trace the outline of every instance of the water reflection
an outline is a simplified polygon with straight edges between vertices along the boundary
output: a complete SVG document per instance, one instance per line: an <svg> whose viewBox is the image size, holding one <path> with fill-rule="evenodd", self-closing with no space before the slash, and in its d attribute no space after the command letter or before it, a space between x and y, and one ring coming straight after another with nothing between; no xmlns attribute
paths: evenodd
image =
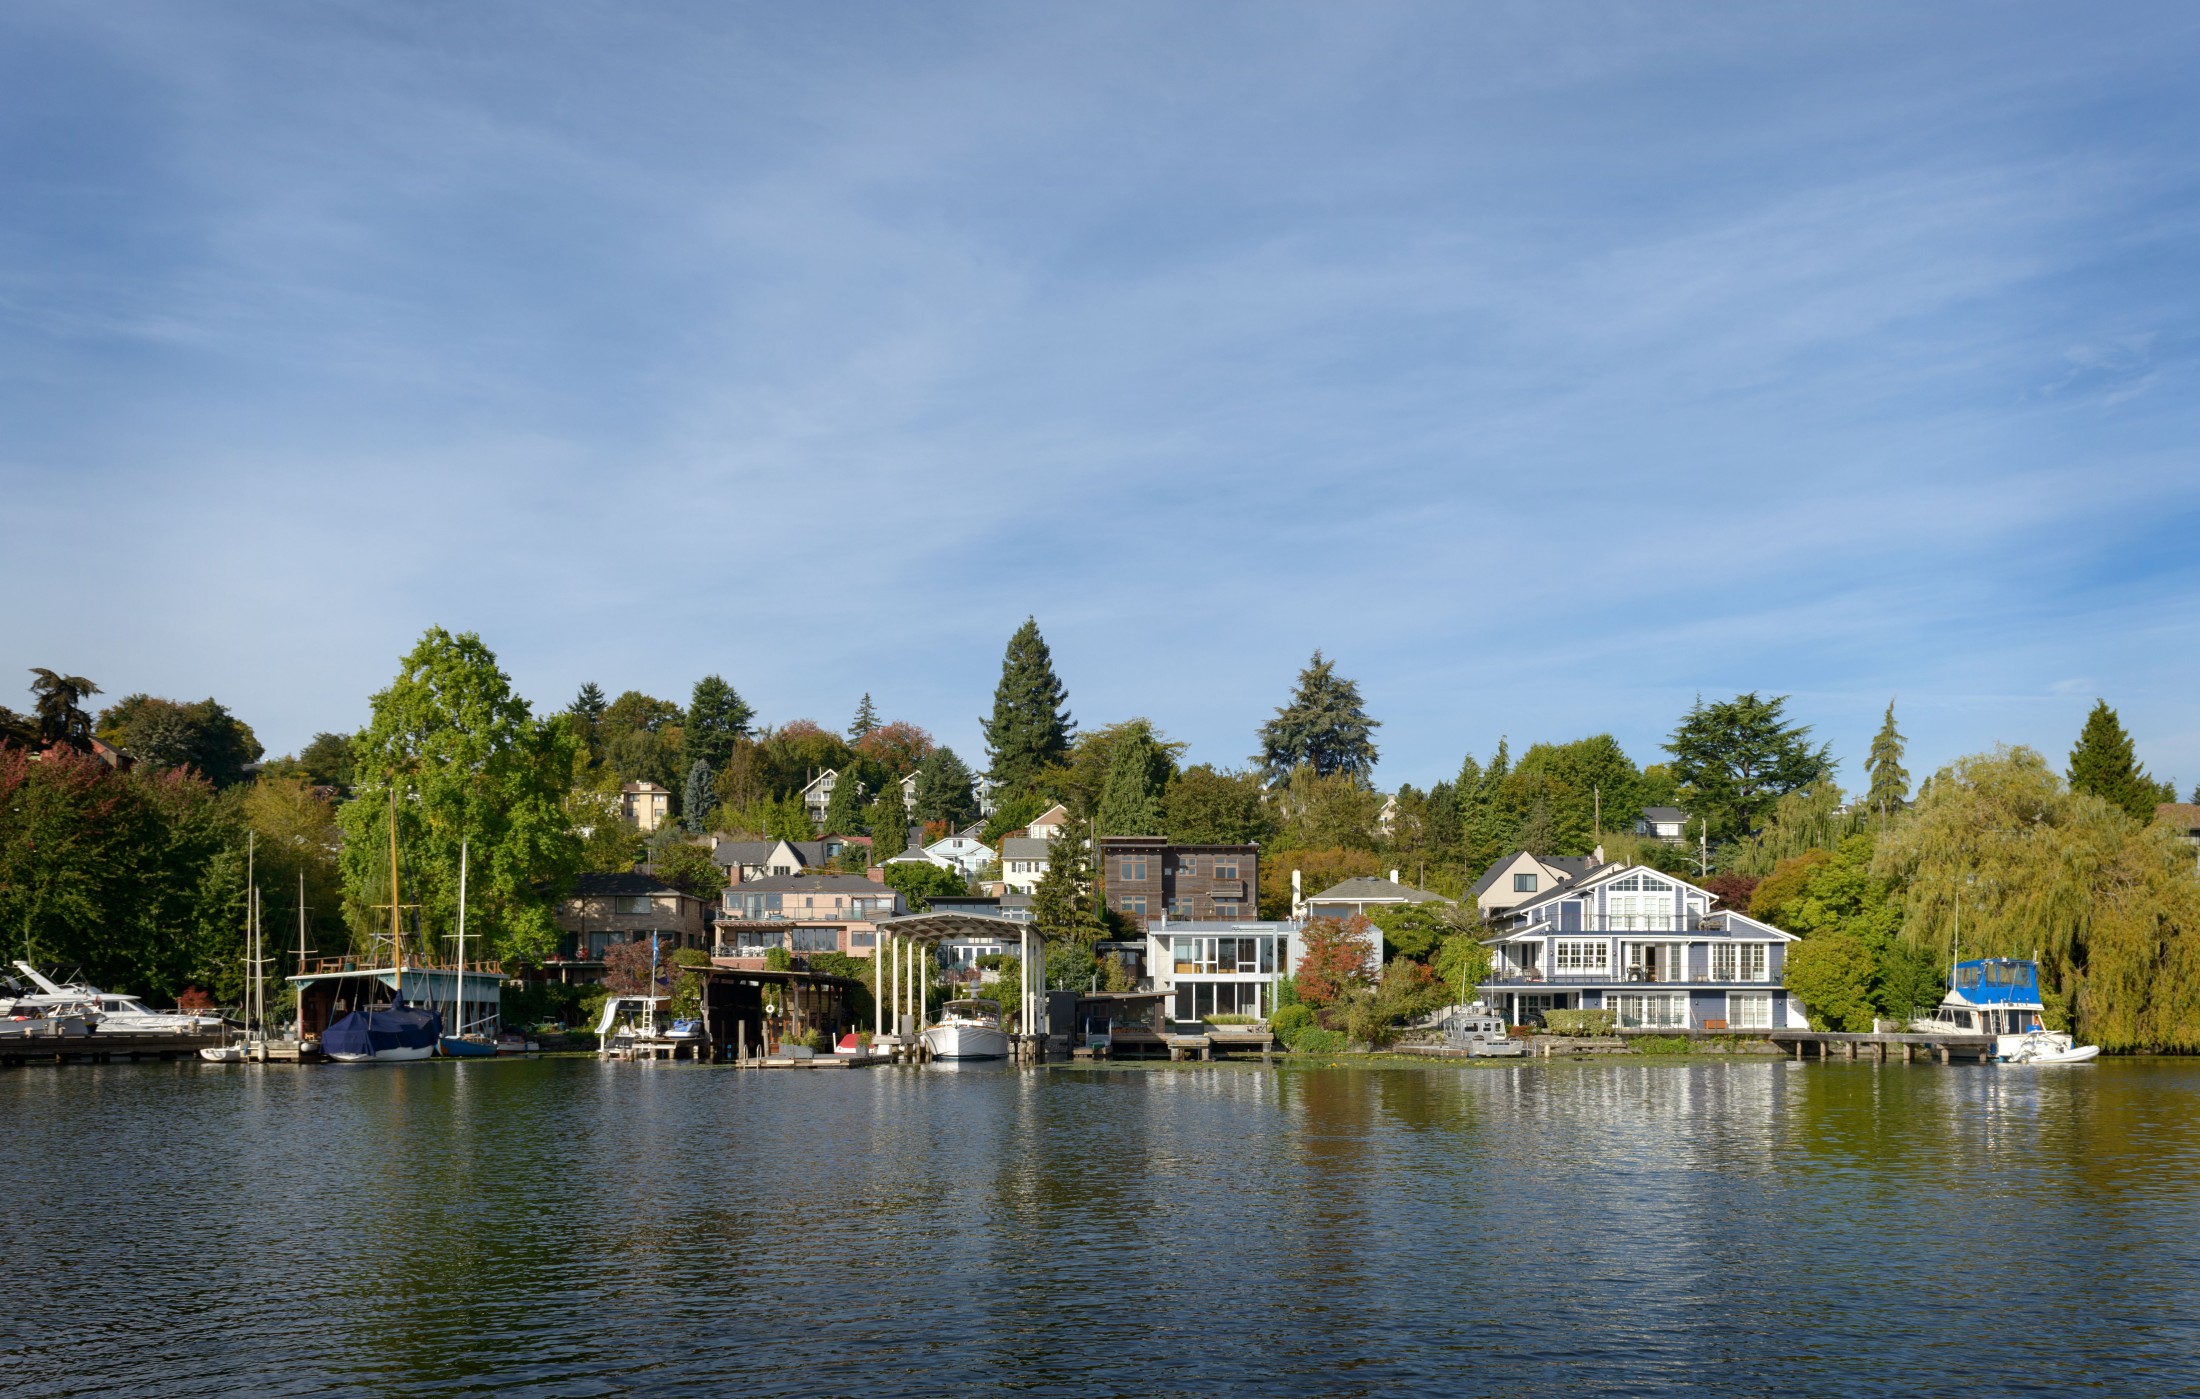
<svg viewBox="0 0 2200 1399"><path fill-rule="evenodd" d="M2200 1264L2193 1258L2200 1065L2125 1060L2065 1071L1743 1061L1349 1067L953 1068L792 1073L542 1059L343 1071L149 1064L0 1074L0 1178L15 1209L9 1256L25 1286L0 1311L0 1350L45 1392L171 1393L179 1386L272 1393L718 1394L1066 1391L1111 1393L1870 1392L1937 1388L1955 1358L1992 1357L1977 1386L1997 1392L2171 1392L2199 1379Z"/></svg>

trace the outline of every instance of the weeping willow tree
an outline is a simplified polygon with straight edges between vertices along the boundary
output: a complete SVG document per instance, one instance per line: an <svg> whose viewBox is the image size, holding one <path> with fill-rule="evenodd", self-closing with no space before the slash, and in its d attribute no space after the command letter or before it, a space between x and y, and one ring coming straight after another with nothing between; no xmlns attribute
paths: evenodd
<svg viewBox="0 0 2200 1399"><path fill-rule="evenodd" d="M1936 774L1908 819L1896 823L1880 841L1873 871L1901 888L1905 940L1940 957L2007 956L2040 960L2043 994L2053 1019L2108 1049L2200 1050L2200 888L2189 849L2164 827L2142 825L2098 796L2071 792L2042 756L2029 748L2005 747L1961 760Z"/></svg>
<svg viewBox="0 0 2200 1399"><path fill-rule="evenodd" d="M1721 850L1720 868L1729 872L1760 877L1770 875L1779 862L1814 850L1831 850L1849 837L1871 829L1869 813L1849 807L1840 786L1824 777L1810 786L1780 796L1763 828L1756 834L1730 842Z"/></svg>

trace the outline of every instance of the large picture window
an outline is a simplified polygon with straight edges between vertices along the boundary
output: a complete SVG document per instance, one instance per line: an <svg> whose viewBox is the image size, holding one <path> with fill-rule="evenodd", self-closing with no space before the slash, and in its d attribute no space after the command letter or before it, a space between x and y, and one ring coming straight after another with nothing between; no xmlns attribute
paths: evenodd
<svg viewBox="0 0 2200 1399"><path fill-rule="evenodd" d="M1560 973L1601 973L1609 970L1609 943L1603 940L1573 940L1561 939L1556 941L1554 970Z"/></svg>
<svg viewBox="0 0 2200 1399"><path fill-rule="evenodd" d="M1711 950L1713 977L1718 980L1733 981L1762 981L1768 979L1768 964L1767 947L1760 943L1716 943Z"/></svg>
<svg viewBox="0 0 2200 1399"><path fill-rule="evenodd" d="M1770 1029L1772 1024L1772 996L1762 993L1730 993L1727 997L1729 1029Z"/></svg>
<svg viewBox="0 0 2200 1399"><path fill-rule="evenodd" d="M1685 1028L1688 1022L1687 997L1679 994L1619 994L1611 998L1619 1026L1623 1028Z"/></svg>
<svg viewBox="0 0 2200 1399"><path fill-rule="evenodd" d="M815 928L805 927L793 929L790 935L791 951L799 953L838 951L838 931L833 928Z"/></svg>

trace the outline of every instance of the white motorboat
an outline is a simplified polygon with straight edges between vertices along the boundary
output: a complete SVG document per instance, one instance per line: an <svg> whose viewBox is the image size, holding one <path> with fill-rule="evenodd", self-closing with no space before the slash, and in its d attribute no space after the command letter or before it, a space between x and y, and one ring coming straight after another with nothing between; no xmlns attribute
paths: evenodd
<svg viewBox="0 0 2200 1399"><path fill-rule="evenodd" d="M218 1032L224 1025L219 1014L154 1011L134 996L102 991L87 985L54 983L27 962L17 958L14 964L39 990L38 994L15 997L14 1007L81 1011L90 1027L103 1034L200 1034Z"/></svg>
<svg viewBox="0 0 2200 1399"><path fill-rule="evenodd" d="M1911 1020L1912 1033L1994 1037L1994 1060L2008 1064L2045 1065L2086 1063L2098 1056L2099 1046L2078 1046L2071 1035L2046 1029L2036 962L2021 959L1987 958L1955 963L1947 993L1932 1014Z"/></svg>
<svg viewBox="0 0 2200 1399"><path fill-rule="evenodd" d="M35 1038L59 1036L82 1036L90 1032L85 1014L62 1008L47 1010L19 1006L0 1013L0 1038Z"/></svg>
<svg viewBox="0 0 2200 1399"><path fill-rule="evenodd" d="M940 1060L978 1060L1006 1058L1009 1052L1009 1037L1000 1027L1001 1006L997 1001L985 999L947 1001L942 1007L940 1020L922 1031L923 1042L933 1058Z"/></svg>
<svg viewBox="0 0 2200 1399"><path fill-rule="evenodd" d="M1445 1025L1446 1043L1450 1048L1464 1049L1471 1057L1526 1057L1527 1040L1512 1038L1502 1017L1491 1013L1477 1005L1454 1013Z"/></svg>
<svg viewBox="0 0 2200 1399"><path fill-rule="evenodd" d="M241 1063L246 1061L247 1055L245 1042L238 1040L223 1045L203 1047L198 1051L199 1057L206 1062L217 1063Z"/></svg>

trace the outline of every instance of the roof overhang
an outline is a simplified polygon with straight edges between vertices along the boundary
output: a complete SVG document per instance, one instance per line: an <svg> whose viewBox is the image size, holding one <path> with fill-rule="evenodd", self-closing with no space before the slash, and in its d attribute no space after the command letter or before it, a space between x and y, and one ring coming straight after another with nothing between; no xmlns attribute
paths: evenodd
<svg viewBox="0 0 2200 1399"><path fill-rule="evenodd" d="M930 911L879 921L876 926L879 932L936 944L943 941L957 939L977 939L997 941L1016 941L1027 933L1043 941L1043 934L1031 923L1004 918L957 911Z"/></svg>

